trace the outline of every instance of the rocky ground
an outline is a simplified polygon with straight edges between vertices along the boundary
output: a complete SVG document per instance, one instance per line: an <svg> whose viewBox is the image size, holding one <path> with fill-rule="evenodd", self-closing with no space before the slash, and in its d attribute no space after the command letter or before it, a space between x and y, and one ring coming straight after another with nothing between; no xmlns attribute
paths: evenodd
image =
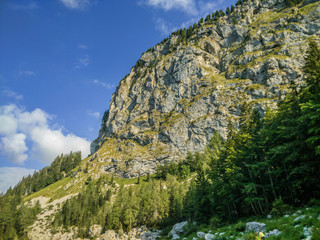
<svg viewBox="0 0 320 240"><path fill-rule="evenodd" d="M278 216L269 215L265 218L257 218L256 221L246 221L248 222L240 221L235 224L226 226L219 228L215 228L208 226L200 226L186 222L176 223L168 234L164 232L160 235L165 235L159 239L174 239L197 240L215 240L230 239L243 240L250 239L262 231L265 235L266 239L291 240L305 239L306 240L319 239L320 235L320 208L318 207L308 207L294 211L290 211L284 215Z"/></svg>

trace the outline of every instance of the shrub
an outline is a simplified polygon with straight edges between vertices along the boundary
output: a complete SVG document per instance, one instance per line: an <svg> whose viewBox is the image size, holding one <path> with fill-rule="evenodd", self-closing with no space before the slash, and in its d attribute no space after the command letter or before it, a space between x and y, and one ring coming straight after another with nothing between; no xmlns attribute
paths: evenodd
<svg viewBox="0 0 320 240"><path fill-rule="evenodd" d="M235 225L235 230L239 232L241 232L245 231L246 227L246 224L242 222L240 222Z"/></svg>
<svg viewBox="0 0 320 240"><path fill-rule="evenodd" d="M188 236L193 233L197 232L198 228L196 224L194 223L190 223L186 224L183 228L184 232L183 234L184 236Z"/></svg>
<svg viewBox="0 0 320 240"><path fill-rule="evenodd" d="M290 210L290 206L288 204L284 204L283 200L280 198L281 199L276 199L273 203L272 205L273 207L270 213L274 215L280 216L283 215Z"/></svg>
<svg viewBox="0 0 320 240"><path fill-rule="evenodd" d="M221 220L218 216L214 216L212 217L211 217L209 221L209 225L214 228L217 228L221 226Z"/></svg>
<svg viewBox="0 0 320 240"><path fill-rule="evenodd" d="M255 233L252 233L248 234L245 238L245 240L256 240L257 238L255 237L257 237Z"/></svg>

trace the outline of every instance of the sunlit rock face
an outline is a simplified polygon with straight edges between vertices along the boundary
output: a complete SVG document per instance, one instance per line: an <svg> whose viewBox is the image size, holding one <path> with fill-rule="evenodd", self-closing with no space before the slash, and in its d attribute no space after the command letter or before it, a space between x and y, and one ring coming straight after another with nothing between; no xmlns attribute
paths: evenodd
<svg viewBox="0 0 320 240"><path fill-rule="evenodd" d="M229 15L194 28L187 41L177 34L173 34L166 40L143 53L136 65L121 82L112 97L109 109L104 116L98 138L91 145L91 151L106 161L112 166L108 171L114 171L125 177L131 177L154 172L157 165L165 162L178 160L186 156L187 152L202 151L216 130L226 139L228 123L232 123L237 127L243 104L247 104L259 109L262 113L268 108L275 108L277 102L289 92L292 85L303 87L302 67L304 63L304 57L310 37L319 42L320 36L320 1L307 1L302 5L290 8L285 7L283 0L269 0L261 1L255 0L246 2L239 6Z"/></svg>

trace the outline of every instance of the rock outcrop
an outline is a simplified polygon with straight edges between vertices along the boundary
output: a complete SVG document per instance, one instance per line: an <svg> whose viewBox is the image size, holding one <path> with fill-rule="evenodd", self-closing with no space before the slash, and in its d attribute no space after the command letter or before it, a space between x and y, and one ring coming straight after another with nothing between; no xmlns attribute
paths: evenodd
<svg viewBox="0 0 320 240"><path fill-rule="evenodd" d="M239 6L230 14L208 24L203 24L193 29L187 40L174 33L167 39L144 53L128 75L123 78L112 97L109 109L104 116L98 138L91 143L92 154L96 152L100 160L106 162L106 172L114 172L124 177L131 177L154 172L158 164L183 158L188 151L202 151L216 130L225 138L229 121L237 126L243 104L250 104L263 112L268 108L274 108L276 104L289 90L291 85L303 87L302 68L304 64L304 56L310 37L319 42L320 36L320 1L309 1L292 8L285 7L284 0L249 0Z"/></svg>
<svg viewBox="0 0 320 240"><path fill-rule="evenodd" d="M246 231L247 233L252 232L258 233L261 232L265 232L266 228L266 224L257 222L249 222L247 223L246 224Z"/></svg>

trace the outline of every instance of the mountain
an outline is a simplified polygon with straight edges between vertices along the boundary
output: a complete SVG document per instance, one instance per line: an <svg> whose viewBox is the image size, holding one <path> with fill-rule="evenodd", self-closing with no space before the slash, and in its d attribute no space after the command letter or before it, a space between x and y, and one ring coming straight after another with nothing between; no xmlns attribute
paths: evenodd
<svg viewBox="0 0 320 240"><path fill-rule="evenodd" d="M81 161L79 152L58 156L50 166L26 178L0 198L0 239L137 239L153 239L158 233L148 232L147 228L161 228L163 233L169 233L175 223L187 219L217 229L226 223L233 223L242 217L259 216L269 214L284 214L291 209L288 204L297 207L309 202L316 204L319 197L319 190L320 118L320 72L320 51L317 45L320 41L320 2L312 0L301 1L279 0L238 0L237 7L213 13L187 29L180 29L142 55L128 75L123 78L112 97L109 108L104 114L98 138L91 143L91 155ZM189 233L197 231L191 223ZM316 220L302 221L309 225ZM234 229L243 228L242 224Z"/></svg>
<svg viewBox="0 0 320 240"><path fill-rule="evenodd" d="M108 166L107 172L116 172L119 176L132 177L155 172L157 165L170 161L176 161L185 157L187 152L202 151L216 131L226 138L228 122L238 125L244 103L259 108L261 112L275 108L276 102L283 98L290 89L290 85L303 87L302 69L308 38L320 39L318 2L307 1L298 7L286 8L286 2L279 0L253 1L245 1L227 15L217 17L194 25L187 29L174 32L166 39L143 54L127 76L122 79L115 93L113 94L109 108L104 114L98 138L91 145L91 152Z"/></svg>

